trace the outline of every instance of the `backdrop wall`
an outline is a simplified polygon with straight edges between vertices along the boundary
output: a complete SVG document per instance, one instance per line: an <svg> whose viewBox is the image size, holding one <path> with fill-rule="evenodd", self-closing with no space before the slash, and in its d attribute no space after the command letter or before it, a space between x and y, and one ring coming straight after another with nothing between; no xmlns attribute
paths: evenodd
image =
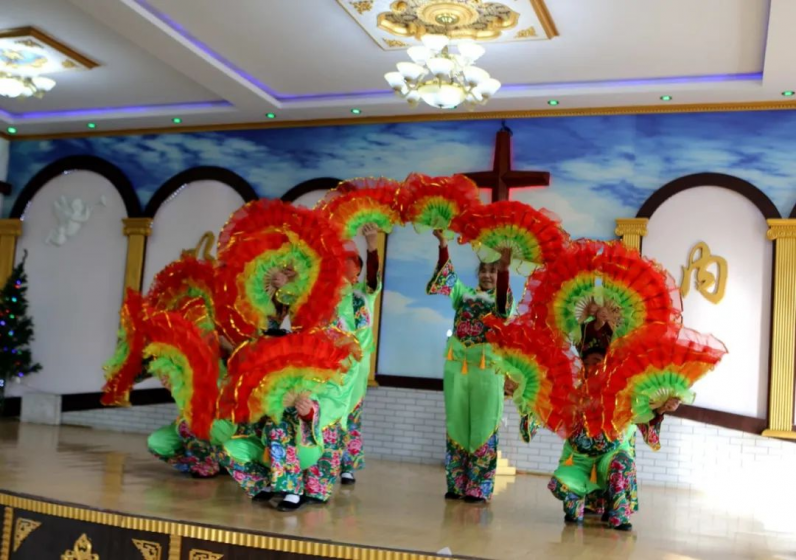
<svg viewBox="0 0 796 560"><path fill-rule="evenodd" d="M765 193L786 216L796 201L795 111L534 119L511 121L515 169L550 170L553 182L549 188L512 190L511 197L558 213L572 236L612 240L615 218L634 216L643 202L662 185L684 175L707 171L727 173L749 181ZM402 179L412 170L437 175L490 169L498 121L470 121L237 131L209 133L76 138L53 141L16 141L11 144L9 178L17 192L43 166L67 155L89 154L104 158L121 168L130 179L143 206L168 178L191 167L208 164L230 169L251 183L261 197L280 197L300 182L319 177L385 176ZM388 238L378 372L411 377L441 378L445 337L452 324L452 311L446 298L425 296L424 288L436 260L436 241L428 235L419 235L410 229L398 230ZM715 198L707 190L689 220L711 227L716 240L727 234L729 247L715 246L731 262L727 298L742 298L744 304L726 313L743 313L769 297L770 246L764 242L764 224L750 222L742 202L735 211L732 198ZM739 383L730 401L718 405L709 382L699 390L703 404L754 416L763 415L765 351L759 340L767 335L767 320L759 311L743 320L758 329L716 332L729 344L732 358L725 377ZM198 233L218 227L218 220L237 201L231 192L211 215L208 204L193 185L161 208L180 217L167 220L157 216L145 273L147 278L181 249L194 244ZM676 276L702 229L686 234L670 252L654 244L681 228L672 218L690 206L674 199L673 211L662 207L654 218L645 250L664 261ZM689 302L686 318L696 328L722 328L729 320L722 307ZM467 283L475 283L475 259L467 247L454 247L451 255ZM98 302L90 292L80 303L84 309L107 304L115 315L119 302ZM51 321L53 309L33 309L38 325ZM719 219L725 205L735 219L749 225L731 229L732 220ZM522 279L513 277L512 287L518 299L522 294ZM185 196L198 197L194 202L179 202L179 210L166 210ZM703 209L715 207L716 221L707 220ZM742 248L729 239L755 238ZM164 237L171 239L163 246L157 236L172 227ZM114 319L106 320L107 333L115 330ZM84 279L89 269L74 271ZM85 368L98 368L98 358ZM31 250L44 251L40 245L30 245Z"/></svg>

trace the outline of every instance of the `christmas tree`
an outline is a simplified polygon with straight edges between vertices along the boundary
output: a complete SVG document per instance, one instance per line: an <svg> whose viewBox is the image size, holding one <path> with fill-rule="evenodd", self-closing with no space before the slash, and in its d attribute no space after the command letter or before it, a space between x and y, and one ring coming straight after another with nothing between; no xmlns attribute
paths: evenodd
<svg viewBox="0 0 796 560"><path fill-rule="evenodd" d="M26 298L27 284L27 278L24 268L27 250L21 262L17 265L0 293L0 410L2 412L5 387L11 379L19 379L40 370L41 366L33 361L29 345L33 338L33 321L27 314L28 303Z"/></svg>

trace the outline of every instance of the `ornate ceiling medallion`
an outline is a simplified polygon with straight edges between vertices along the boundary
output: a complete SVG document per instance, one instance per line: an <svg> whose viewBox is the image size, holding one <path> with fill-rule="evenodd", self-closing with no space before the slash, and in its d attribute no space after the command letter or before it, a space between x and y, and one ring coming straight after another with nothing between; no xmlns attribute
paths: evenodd
<svg viewBox="0 0 796 560"><path fill-rule="evenodd" d="M380 13L377 17L377 27L399 37L413 37L419 40L426 34L443 34L455 39L490 40L499 38L502 32L518 25L519 14L503 4L466 0L399 0L390 4L390 11Z"/></svg>
<svg viewBox="0 0 796 560"><path fill-rule="evenodd" d="M548 40L559 34L543 0L369 0L365 3L348 0L338 0L338 5L346 11L371 37L383 50L398 50L422 45L422 38L427 35L445 35L456 44L459 40L502 42Z"/></svg>

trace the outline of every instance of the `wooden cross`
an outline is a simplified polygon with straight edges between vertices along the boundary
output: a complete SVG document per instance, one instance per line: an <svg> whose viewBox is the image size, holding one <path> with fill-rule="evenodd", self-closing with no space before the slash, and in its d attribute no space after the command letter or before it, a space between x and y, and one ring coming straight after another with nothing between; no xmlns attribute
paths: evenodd
<svg viewBox="0 0 796 560"><path fill-rule="evenodd" d="M550 173L542 171L525 171L513 170L511 166L511 131L506 125L504 120L501 128L497 133L496 139L493 170L467 173L465 175L474 181L479 187L492 189L492 201L509 200L509 189L517 187L550 186Z"/></svg>

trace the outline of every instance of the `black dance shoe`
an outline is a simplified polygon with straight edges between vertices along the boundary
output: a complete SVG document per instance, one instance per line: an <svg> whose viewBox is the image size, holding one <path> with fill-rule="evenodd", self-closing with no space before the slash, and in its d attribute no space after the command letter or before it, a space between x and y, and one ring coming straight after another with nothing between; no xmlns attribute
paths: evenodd
<svg viewBox="0 0 796 560"><path fill-rule="evenodd" d="M624 523L617 526L615 526L612 528L618 531L623 531L627 532L632 530L632 524L628 523Z"/></svg>
<svg viewBox="0 0 796 560"><path fill-rule="evenodd" d="M341 477L341 484L344 485L353 485L357 482L352 474L350 477Z"/></svg>
<svg viewBox="0 0 796 560"><path fill-rule="evenodd" d="M459 500L463 497L462 496L453 492L447 492L444 497L447 500Z"/></svg>
<svg viewBox="0 0 796 560"><path fill-rule="evenodd" d="M582 524L584 520L566 515L565 514L564 522L568 524Z"/></svg>
<svg viewBox="0 0 796 560"><path fill-rule="evenodd" d="M487 501L483 498L482 498L471 496L466 496L464 499L465 503L475 504L478 503L484 503Z"/></svg>
<svg viewBox="0 0 796 560"><path fill-rule="evenodd" d="M298 502L288 501L284 499L280 501L276 507L277 511L284 512L293 512L298 510L308 503L308 500L301 496Z"/></svg>

